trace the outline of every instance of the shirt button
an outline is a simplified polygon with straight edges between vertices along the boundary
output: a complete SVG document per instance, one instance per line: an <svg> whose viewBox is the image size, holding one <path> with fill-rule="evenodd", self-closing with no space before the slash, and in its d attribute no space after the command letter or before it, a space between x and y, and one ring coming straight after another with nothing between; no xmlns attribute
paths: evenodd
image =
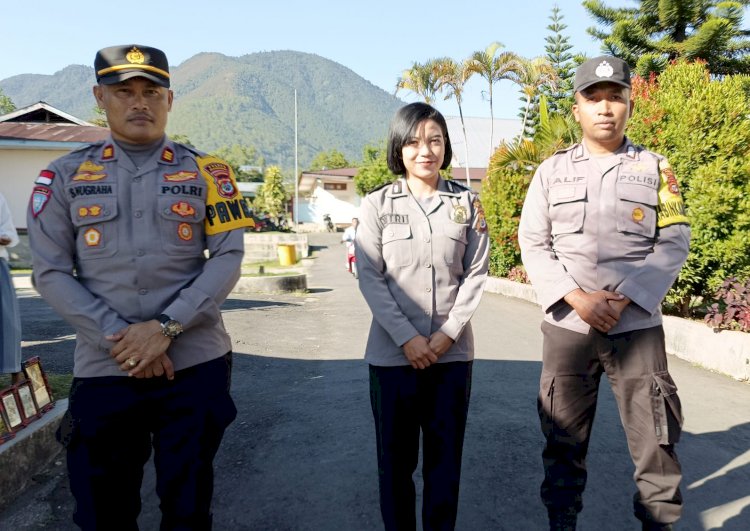
<svg viewBox="0 0 750 531"><path fill-rule="evenodd" d="M431 292L431 287L427 287L426 290L426 292Z"/></svg>
<svg viewBox="0 0 750 531"><path fill-rule="evenodd" d="M142 216L142 211L138 210L137 209L134 213L134 216L137 218L141 218Z"/></svg>
<svg viewBox="0 0 750 531"><path fill-rule="evenodd" d="M427 268L430 268L431 266L431 262L430 264L429 262L425 264L426 269Z"/></svg>
<svg viewBox="0 0 750 531"><path fill-rule="evenodd" d="M428 243L430 242L430 238L428 237L424 237L424 242Z"/></svg>
<svg viewBox="0 0 750 531"><path fill-rule="evenodd" d="M137 252L137 256L143 256L145 255L145 251L141 250L138 250Z"/></svg>
<svg viewBox="0 0 750 531"><path fill-rule="evenodd" d="M139 176L133 178L133 182L139 183L141 181L141 177Z"/></svg>
<svg viewBox="0 0 750 531"><path fill-rule="evenodd" d="M388 234L390 236L394 236L394 232L393 231L389 231Z"/></svg>
<svg viewBox="0 0 750 531"><path fill-rule="evenodd" d="M146 295L148 292L148 290L146 289L140 289L139 292L140 295Z"/></svg>

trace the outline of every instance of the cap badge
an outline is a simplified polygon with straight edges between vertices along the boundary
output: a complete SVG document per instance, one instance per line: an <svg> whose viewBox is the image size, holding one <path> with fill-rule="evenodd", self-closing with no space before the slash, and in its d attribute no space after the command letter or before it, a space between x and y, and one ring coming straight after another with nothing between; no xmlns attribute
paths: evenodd
<svg viewBox="0 0 750 531"><path fill-rule="evenodd" d="M612 66L605 60L600 63L595 70L595 74L600 78L604 77L609 78L614 74L614 70Z"/></svg>
<svg viewBox="0 0 750 531"><path fill-rule="evenodd" d="M132 64L143 64L145 61L145 56L138 48L134 46L126 55L126 59Z"/></svg>

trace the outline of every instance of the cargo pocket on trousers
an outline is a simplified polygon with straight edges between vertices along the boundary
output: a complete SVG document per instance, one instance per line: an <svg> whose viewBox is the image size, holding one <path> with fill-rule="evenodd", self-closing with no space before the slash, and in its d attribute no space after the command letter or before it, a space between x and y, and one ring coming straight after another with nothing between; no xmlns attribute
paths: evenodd
<svg viewBox="0 0 750 531"><path fill-rule="evenodd" d="M655 431L658 444L663 445L673 444L679 442L683 420L680 400L677 394L677 387L668 371L661 371L653 374L652 403Z"/></svg>
<svg viewBox="0 0 750 531"><path fill-rule="evenodd" d="M555 375L543 372L540 381L540 390L538 398L538 412L541 423L542 430L545 435L551 433L554 422L554 391Z"/></svg>

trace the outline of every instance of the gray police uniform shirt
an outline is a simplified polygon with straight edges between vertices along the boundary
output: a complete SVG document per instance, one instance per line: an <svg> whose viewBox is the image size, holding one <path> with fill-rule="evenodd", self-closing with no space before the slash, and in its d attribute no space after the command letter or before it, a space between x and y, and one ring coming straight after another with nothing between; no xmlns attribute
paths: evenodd
<svg viewBox="0 0 750 531"><path fill-rule="evenodd" d="M540 165L533 178L524 203L519 230L519 240L523 261L548 322L576 332L587 333L591 329L562 298L579 287L587 292L602 290L618 291L632 300L609 335L661 325L661 302L677 276L688 255L690 232L677 182L665 158L632 143L627 139L614 158L612 166L604 172L582 142L557 153Z"/></svg>
<svg viewBox="0 0 750 531"><path fill-rule="evenodd" d="M408 190L405 178L369 193L362 201L355 244L359 275L359 287L373 315L364 358L371 364L378 366L396 366L409 364L401 346L418 334L427 337L440 330L454 340L454 344L439 359L439 363L473 360L474 346L470 320L480 301L487 275L489 246L484 215L475 193L456 183L439 178L437 198L426 213Z"/></svg>
<svg viewBox="0 0 750 531"><path fill-rule="evenodd" d="M111 139L82 148L54 161L37 178L27 216L36 289L77 331L74 370L75 377L125 376L109 353L113 345L105 336L121 330L133 323L148 321L163 313L182 323L185 332L169 346L168 353L176 371L214 359L231 350L231 341L223 325L219 308L239 278L244 249L242 228L211 235L205 233L207 183L201 174L196 159L201 154L165 138L162 145L139 170Z"/></svg>

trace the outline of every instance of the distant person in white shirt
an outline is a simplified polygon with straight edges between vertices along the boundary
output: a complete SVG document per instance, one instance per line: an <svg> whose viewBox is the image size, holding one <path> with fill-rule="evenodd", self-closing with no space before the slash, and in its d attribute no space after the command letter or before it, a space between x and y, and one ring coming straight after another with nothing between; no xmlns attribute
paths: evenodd
<svg viewBox="0 0 750 531"><path fill-rule="evenodd" d="M0 357L0 372L12 374L12 384L17 383L23 379L21 368L21 328L20 313L11 274L8 265L9 254L6 248L16 246L19 242L19 238L13 223L8 205L3 195L0 193L0 346L2 350Z"/></svg>
<svg viewBox="0 0 750 531"><path fill-rule="evenodd" d="M347 251L346 264L346 268L349 273L354 273L352 265L353 265L355 249L354 244L356 237L356 233L359 222L358 218L354 217L352 220L352 224L345 230L341 241L346 244Z"/></svg>

